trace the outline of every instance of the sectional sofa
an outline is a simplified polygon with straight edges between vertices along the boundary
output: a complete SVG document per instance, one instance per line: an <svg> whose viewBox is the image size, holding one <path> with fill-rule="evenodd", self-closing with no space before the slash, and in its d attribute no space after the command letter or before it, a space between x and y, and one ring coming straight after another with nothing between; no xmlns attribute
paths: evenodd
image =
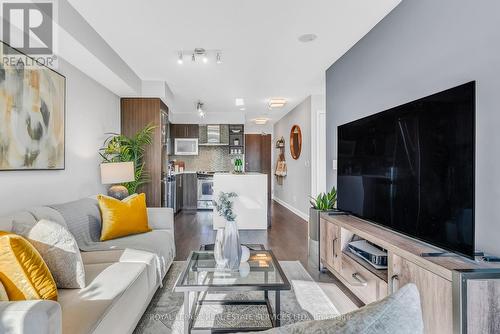
<svg viewBox="0 0 500 334"><path fill-rule="evenodd" d="M175 254L173 210L166 208L148 208L148 219L151 232L121 238L106 250L80 252L84 263L86 287L81 289L58 289L58 302L42 300L0 302L0 333L47 334L72 333L132 333L173 261ZM43 218L67 225L64 216L50 205L24 210L5 217L0 217L0 231L15 231L16 224L27 226L35 224ZM89 199L82 199L82 208ZM72 202L72 207L78 206L78 202ZM89 211L89 216L96 213Z"/></svg>

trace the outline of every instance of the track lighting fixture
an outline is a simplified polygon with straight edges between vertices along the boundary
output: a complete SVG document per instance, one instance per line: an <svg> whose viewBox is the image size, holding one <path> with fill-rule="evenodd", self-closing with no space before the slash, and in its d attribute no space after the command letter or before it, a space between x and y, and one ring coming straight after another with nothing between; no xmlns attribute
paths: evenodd
<svg viewBox="0 0 500 334"><path fill-rule="evenodd" d="M193 62L200 61L205 64L209 63L211 59L215 58L216 64L222 64L222 51L218 49L207 50L203 48L196 48L192 50L180 50L176 52L178 52L178 56L177 60L178 64L183 64L184 59L184 55L188 56L191 55L191 61Z"/></svg>
<svg viewBox="0 0 500 334"><path fill-rule="evenodd" d="M205 112L203 109L203 104L200 100L197 104L197 105L196 109L200 117L200 118L204 118L206 113Z"/></svg>

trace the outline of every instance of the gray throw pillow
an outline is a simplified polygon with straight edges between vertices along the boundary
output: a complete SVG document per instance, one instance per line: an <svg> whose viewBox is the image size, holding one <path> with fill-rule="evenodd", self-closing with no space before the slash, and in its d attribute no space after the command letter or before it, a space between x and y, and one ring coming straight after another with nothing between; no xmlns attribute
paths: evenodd
<svg viewBox="0 0 500 334"><path fill-rule="evenodd" d="M43 219L38 222L29 230L22 234L32 243L32 245L36 248L47 265L55 281L58 288L85 288L85 275L83 261L76 240L66 227L52 221Z"/></svg>
<svg viewBox="0 0 500 334"><path fill-rule="evenodd" d="M367 334L423 334L424 332L419 293L417 287L413 284L407 284L396 292L380 301L369 304L357 310L338 317L333 319L309 321L272 329L264 332L259 332L259 334Z"/></svg>

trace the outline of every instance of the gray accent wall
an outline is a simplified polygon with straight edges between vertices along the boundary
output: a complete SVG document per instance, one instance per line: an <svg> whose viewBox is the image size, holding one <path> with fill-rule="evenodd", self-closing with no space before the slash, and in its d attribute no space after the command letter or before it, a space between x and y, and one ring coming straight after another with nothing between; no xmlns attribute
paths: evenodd
<svg viewBox="0 0 500 334"><path fill-rule="evenodd" d="M308 97L277 122L274 124L273 133L273 149L274 153L273 162L273 173L275 168L277 158L279 153L274 144L282 135L285 139L285 157L287 165L287 176L284 178L283 185L278 185L273 175L274 198L283 203L290 209L304 218L308 218L309 206L309 198L311 187L311 170L310 166L311 152L311 97ZM290 130L295 123L300 126L302 134L302 148L300 157L296 161L292 158L289 144Z"/></svg>
<svg viewBox="0 0 500 334"><path fill-rule="evenodd" d="M336 159L337 126L345 123L458 85L473 80L477 80L476 126L476 249L500 255L500 131L500 0L471 1L467 0L405 0L348 52L328 69L326 75L327 121L327 187L336 183L335 172L332 168L332 160Z"/></svg>

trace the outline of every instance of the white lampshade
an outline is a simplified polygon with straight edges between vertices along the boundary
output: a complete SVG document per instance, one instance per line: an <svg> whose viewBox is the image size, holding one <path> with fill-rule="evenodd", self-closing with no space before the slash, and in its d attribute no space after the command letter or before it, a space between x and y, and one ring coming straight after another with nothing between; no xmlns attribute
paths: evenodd
<svg viewBox="0 0 500 334"><path fill-rule="evenodd" d="M101 184L117 184L127 182L135 181L134 162L118 162L116 163L103 163L100 165L101 171Z"/></svg>

